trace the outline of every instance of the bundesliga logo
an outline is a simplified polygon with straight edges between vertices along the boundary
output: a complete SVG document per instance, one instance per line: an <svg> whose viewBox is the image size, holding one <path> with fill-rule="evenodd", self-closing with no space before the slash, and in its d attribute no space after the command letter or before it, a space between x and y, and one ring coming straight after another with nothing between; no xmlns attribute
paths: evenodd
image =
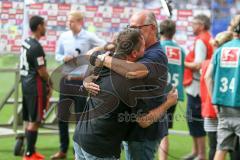
<svg viewBox="0 0 240 160"><path fill-rule="evenodd" d="M166 46L166 51L168 59L168 62L171 64L181 65L181 51L178 47Z"/></svg>
<svg viewBox="0 0 240 160"><path fill-rule="evenodd" d="M238 66L239 56L239 48L235 48L231 47L232 48L224 48L222 49L221 58L221 64L220 62L221 67L236 67Z"/></svg>

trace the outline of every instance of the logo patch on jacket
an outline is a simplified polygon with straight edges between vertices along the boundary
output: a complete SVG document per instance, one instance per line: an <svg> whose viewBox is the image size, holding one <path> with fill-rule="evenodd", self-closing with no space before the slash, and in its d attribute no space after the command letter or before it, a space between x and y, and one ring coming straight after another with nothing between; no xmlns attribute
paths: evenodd
<svg viewBox="0 0 240 160"><path fill-rule="evenodd" d="M166 54L168 58L168 63L172 64L181 65L181 52L180 48L176 47L168 46L166 46Z"/></svg>
<svg viewBox="0 0 240 160"><path fill-rule="evenodd" d="M239 56L239 48L233 47L224 47L226 48L222 48L221 56L220 61L220 66L223 67L236 67L238 66Z"/></svg>

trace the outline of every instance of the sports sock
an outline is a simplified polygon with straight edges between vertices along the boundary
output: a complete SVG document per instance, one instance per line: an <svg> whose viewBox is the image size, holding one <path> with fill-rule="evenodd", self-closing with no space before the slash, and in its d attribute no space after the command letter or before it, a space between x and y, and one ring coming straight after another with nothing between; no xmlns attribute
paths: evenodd
<svg viewBox="0 0 240 160"><path fill-rule="evenodd" d="M26 130L26 134L25 132L26 136L27 144L26 154L27 156L31 156L35 151L35 146L37 139L38 131L36 131Z"/></svg>

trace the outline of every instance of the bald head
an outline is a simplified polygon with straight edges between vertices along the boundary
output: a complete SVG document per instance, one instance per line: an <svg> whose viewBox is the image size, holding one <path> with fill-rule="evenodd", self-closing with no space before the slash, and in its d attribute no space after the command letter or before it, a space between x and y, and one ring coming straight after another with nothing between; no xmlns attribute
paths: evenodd
<svg viewBox="0 0 240 160"><path fill-rule="evenodd" d="M141 29L140 30L143 35L145 42L145 47L147 48L153 44L157 42L157 35L158 31L157 26L157 22L154 13L149 11L143 10L145 11L143 11L133 14L131 18L130 19L130 27L135 28Z"/></svg>
<svg viewBox="0 0 240 160"><path fill-rule="evenodd" d="M136 13L131 16L130 21L131 26L137 26L144 25L145 19L146 19L146 15L141 12L137 13Z"/></svg>
<svg viewBox="0 0 240 160"><path fill-rule="evenodd" d="M156 18L153 12L145 10L142 11L134 14L133 14L131 18L130 19L130 24L134 24L143 25L152 24L156 26L157 28L157 23Z"/></svg>

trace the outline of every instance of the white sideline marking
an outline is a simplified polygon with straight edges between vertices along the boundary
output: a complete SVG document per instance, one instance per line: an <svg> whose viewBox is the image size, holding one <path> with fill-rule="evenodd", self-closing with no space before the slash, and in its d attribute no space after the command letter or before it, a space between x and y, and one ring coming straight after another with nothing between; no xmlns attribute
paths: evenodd
<svg viewBox="0 0 240 160"><path fill-rule="evenodd" d="M0 128L0 136L4 136L14 134L13 130L12 129L4 128Z"/></svg>

